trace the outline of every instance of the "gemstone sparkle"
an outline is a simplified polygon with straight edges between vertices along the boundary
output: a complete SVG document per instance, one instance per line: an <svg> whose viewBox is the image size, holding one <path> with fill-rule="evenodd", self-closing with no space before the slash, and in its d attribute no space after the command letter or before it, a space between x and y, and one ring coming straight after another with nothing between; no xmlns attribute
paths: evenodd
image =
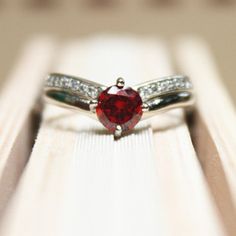
<svg viewBox="0 0 236 236"><path fill-rule="evenodd" d="M123 132L132 129L138 123L142 116L143 111L142 110L142 100L138 92L129 87L120 88L115 85L108 88L101 93L98 98L98 105L96 109L97 116L100 121L109 131L114 132L117 126L121 126Z"/></svg>

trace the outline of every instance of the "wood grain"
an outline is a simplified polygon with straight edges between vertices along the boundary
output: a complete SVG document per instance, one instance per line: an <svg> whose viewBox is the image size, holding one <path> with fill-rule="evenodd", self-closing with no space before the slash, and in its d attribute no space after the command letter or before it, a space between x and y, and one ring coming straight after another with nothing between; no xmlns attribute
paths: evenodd
<svg viewBox="0 0 236 236"><path fill-rule="evenodd" d="M0 213L1 213L12 192L14 191L15 186L28 159L32 148L32 113L38 97L40 93L40 86L52 60L53 50L54 46L49 38L37 38L37 39L30 41L24 49L21 56L18 61L17 65L13 68L2 91L0 98L0 158L0 204Z"/></svg>
<svg viewBox="0 0 236 236"><path fill-rule="evenodd" d="M21 235L133 235L225 235L215 205L211 198L205 182L204 177L192 145L189 133L181 109L155 118L149 123L141 123L133 133L116 142L99 123L52 106L47 106L45 110L42 124L29 162L14 197L10 203L2 225L1 234L6 236ZM108 84L112 84L117 76L123 76L130 84L162 75L172 73L171 63L167 47L160 41L145 39L139 40L131 37L123 38L102 36L68 44L62 50L55 69L60 72L76 74Z"/></svg>
<svg viewBox="0 0 236 236"><path fill-rule="evenodd" d="M195 115L195 124L193 137L200 161L210 187L215 198L223 220L230 235L235 235L236 229L235 223L236 217L236 176L235 172L236 166L235 156L236 144L236 113L230 98L224 87L223 80L220 75L210 51L206 44L203 40L194 38L182 38L177 44L178 60L180 68L192 77L198 96L197 111Z"/></svg>
<svg viewBox="0 0 236 236"><path fill-rule="evenodd" d="M156 151L156 159L157 171L160 175L161 189L163 200L162 204L166 206L166 216L170 229L170 235L210 235L221 234L220 230L221 224L218 218L218 213L212 200L200 165L191 140L190 135L182 109L177 109L165 114L157 116L152 122L154 143ZM162 43L158 48L157 43L152 43L150 47L144 44L147 49L147 56L142 57L145 59L143 63L145 65L147 76L153 77L156 73L157 76L174 74L174 68L172 64L173 59L166 43Z"/></svg>

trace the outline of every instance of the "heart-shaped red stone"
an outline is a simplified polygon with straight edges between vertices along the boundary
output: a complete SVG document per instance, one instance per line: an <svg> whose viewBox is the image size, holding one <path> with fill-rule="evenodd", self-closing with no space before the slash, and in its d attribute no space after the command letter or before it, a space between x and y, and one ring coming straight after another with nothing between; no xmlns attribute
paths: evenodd
<svg viewBox="0 0 236 236"><path fill-rule="evenodd" d="M125 88L120 88L115 85L108 88L101 93L98 98L98 105L96 111L98 118L103 125L109 130L113 132L116 130L117 125L121 125L122 131L130 130L138 123L141 118L143 113L142 108L142 100L138 92L129 87Z"/></svg>

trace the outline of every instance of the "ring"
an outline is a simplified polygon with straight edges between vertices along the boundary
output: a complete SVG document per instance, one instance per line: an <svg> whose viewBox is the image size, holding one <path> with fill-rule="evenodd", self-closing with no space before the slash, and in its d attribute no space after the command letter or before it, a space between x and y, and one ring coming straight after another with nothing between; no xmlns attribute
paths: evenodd
<svg viewBox="0 0 236 236"><path fill-rule="evenodd" d="M81 78L73 76L56 73L48 74L45 84L44 91L46 101L62 107L71 109L82 113L101 122L109 131L113 133L116 139L122 136L123 132L133 129L140 120L144 120L162 112L164 112L174 108L178 108L192 106L194 102L193 86L188 77L183 75L178 75L168 76L142 83L132 87L127 87L123 78L118 78L115 85L108 87L98 83Z"/></svg>

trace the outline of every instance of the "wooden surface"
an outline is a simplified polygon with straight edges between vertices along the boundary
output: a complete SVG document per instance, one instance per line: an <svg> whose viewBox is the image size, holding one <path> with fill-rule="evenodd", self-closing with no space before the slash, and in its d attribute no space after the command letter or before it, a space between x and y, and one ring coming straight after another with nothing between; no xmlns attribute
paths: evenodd
<svg viewBox="0 0 236 236"><path fill-rule="evenodd" d="M0 97L0 149L0 216L11 194L14 190L19 178L31 152L33 141L33 134L34 116L33 112L37 100L40 95L40 89L42 81L42 77L46 74L50 66L55 45L50 39L41 37L43 38L35 38L35 40L30 41L24 49L21 56L9 75L7 84L5 85Z"/></svg>
<svg viewBox="0 0 236 236"><path fill-rule="evenodd" d="M236 148L235 111L225 88L229 91L232 98L236 101L235 58L236 21L235 14L236 1L232 0L139 0L111 0L68 1L46 0L0 0L0 26L2 30L0 41L0 111L0 216L0 235L99 235L140 235L236 235L235 184L235 162L234 153ZM48 70L61 70L99 80L107 84L113 83L116 76L122 72L131 83L178 71L189 75L193 80L197 93L197 109L187 121L180 110L163 115L141 125L135 135L127 136L114 146L113 140L102 130L99 124L48 105L44 111L43 120L32 155L30 154L36 133L40 114L35 112L41 79ZM47 33L59 38L63 43L55 53L55 44L47 39L36 40L29 44L28 39L40 32ZM102 34L100 39L86 38L103 32L115 35L129 34L128 38L107 38ZM186 34L202 36L207 42L192 37L178 38ZM154 39L140 38L147 35L162 37L165 41ZM23 89L25 96L19 96L19 90L26 87L31 89ZM80 39L69 43L64 42L75 37ZM25 170L24 168L30 156L30 160ZM16 190L20 176L21 180Z"/></svg>
<svg viewBox="0 0 236 236"><path fill-rule="evenodd" d="M50 34L63 40L72 39L76 37L86 37L100 33L121 34L132 34L135 36L151 36L162 37L167 40L171 40L184 34L199 35L205 39L211 49L221 74L221 78L226 85L234 101L236 101L236 82L235 78L236 70L235 64L236 58L236 19L235 15L236 7L236 0L128 0L68 0L64 1L56 0L0 0L0 28L3 29L0 40L0 89L3 82L20 53L20 49L25 43L33 35L41 33Z"/></svg>
<svg viewBox="0 0 236 236"><path fill-rule="evenodd" d="M186 38L179 41L177 45L177 50L178 54L177 59L180 63L181 71L186 71L186 73L191 74L198 95L197 112L195 119L196 123L193 133L193 137L201 164L212 192L222 216L222 219L226 225L230 235L234 235L236 231L235 218L236 220L236 174L235 170L236 166L235 156L236 144L236 128L235 124L236 118L236 113L225 87L221 80L213 58L209 51L207 46L202 40L193 38ZM201 64L201 69L195 66Z"/></svg>
<svg viewBox="0 0 236 236"><path fill-rule="evenodd" d="M42 122L32 154L11 200L8 204L1 222L1 235L136 235L234 235L235 181L233 151L235 147L235 133L231 125L235 123L235 112L222 85L208 49L204 42L193 39L182 39L174 44L174 59L166 43L157 39L124 37L112 37L104 36L67 43L58 50L57 59L51 69L56 71L75 74L107 84L112 84L119 75L125 77L127 82L132 84L158 76L172 74L174 70L173 61L177 61L179 71L189 74L195 84L198 99L197 108L190 126L186 123L182 110L177 110L155 117L147 123L141 123L133 134L114 142L113 137L106 132L99 123L58 108L48 105L44 110ZM51 54L46 54L48 59L41 58L43 68L31 71L39 75L50 65L49 60ZM30 59L35 53L34 47L27 53ZM201 66L201 70L197 69L196 64ZM48 45L44 50L49 51Z"/></svg>

